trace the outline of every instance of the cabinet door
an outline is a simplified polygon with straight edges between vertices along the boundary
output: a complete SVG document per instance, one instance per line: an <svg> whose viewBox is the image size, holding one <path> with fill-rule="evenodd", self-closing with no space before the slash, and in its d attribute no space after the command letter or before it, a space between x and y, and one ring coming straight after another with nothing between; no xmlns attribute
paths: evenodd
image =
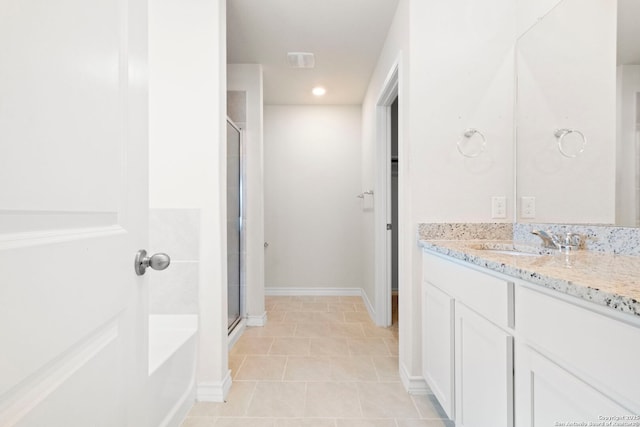
<svg viewBox="0 0 640 427"><path fill-rule="evenodd" d="M513 337L461 303L455 303L455 419L457 427L513 427Z"/></svg>
<svg viewBox="0 0 640 427"><path fill-rule="evenodd" d="M555 363L551 361L526 345L519 345L516 350L516 385L517 389L516 414L518 427L536 427L559 425L592 425L607 425L602 423L612 419L606 417L622 417L618 421L639 422L640 418L632 413ZM629 417L625 420L625 415Z"/></svg>
<svg viewBox="0 0 640 427"><path fill-rule="evenodd" d="M453 419L454 413L454 362L453 358L454 344L454 301L452 297L426 282L423 286L423 298L422 302L423 312L423 337L422 341L423 351L423 374L429 386L449 418Z"/></svg>

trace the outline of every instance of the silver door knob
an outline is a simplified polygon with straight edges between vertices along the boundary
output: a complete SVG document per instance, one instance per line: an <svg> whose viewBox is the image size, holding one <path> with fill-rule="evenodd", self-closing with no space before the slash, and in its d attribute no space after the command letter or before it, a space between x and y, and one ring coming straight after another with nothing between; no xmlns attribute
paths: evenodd
<svg viewBox="0 0 640 427"><path fill-rule="evenodd" d="M142 249L137 252L135 259L134 266L135 271L138 276L144 275L148 266L155 270L163 270L167 268L170 264L170 257L165 253L158 253L151 256L147 256L147 250Z"/></svg>

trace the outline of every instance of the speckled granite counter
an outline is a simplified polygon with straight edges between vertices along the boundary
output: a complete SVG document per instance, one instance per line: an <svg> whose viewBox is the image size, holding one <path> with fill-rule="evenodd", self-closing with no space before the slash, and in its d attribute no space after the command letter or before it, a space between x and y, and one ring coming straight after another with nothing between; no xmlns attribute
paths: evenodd
<svg viewBox="0 0 640 427"><path fill-rule="evenodd" d="M498 253L482 249L493 243L498 249L502 245L512 245L512 241L470 240L422 240L418 241L422 248L536 284L629 314L640 316L640 256L631 256L580 250L567 254L554 252L550 254L538 256L521 256L504 253Z"/></svg>

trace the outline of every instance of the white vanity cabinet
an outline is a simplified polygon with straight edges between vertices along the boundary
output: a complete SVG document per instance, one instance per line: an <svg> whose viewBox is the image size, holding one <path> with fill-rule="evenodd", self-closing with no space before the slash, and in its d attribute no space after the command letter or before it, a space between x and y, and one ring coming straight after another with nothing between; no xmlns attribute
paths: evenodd
<svg viewBox="0 0 640 427"><path fill-rule="evenodd" d="M425 251L423 255L423 290L422 294L423 328L423 374L437 399L458 427L510 426L529 427L572 425L619 425L640 426L640 319L616 310L494 272L488 269Z"/></svg>
<svg viewBox="0 0 640 427"><path fill-rule="evenodd" d="M537 290L525 284L516 288L516 325L519 340L516 349L516 409L518 426L539 426L571 422L595 425L600 422L615 421L612 417L621 417L618 421L627 422L618 425L640 425L640 322L626 314L619 314L610 309L585 302L578 305L566 297L562 299L550 293Z"/></svg>
<svg viewBox="0 0 640 427"><path fill-rule="evenodd" d="M458 427L509 427L513 425L513 342L508 325L513 322L513 283L473 270L436 256L424 253L423 262L423 372L425 379L450 418L455 420Z"/></svg>
<svg viewBox="0 0 640 427"><path fill-rule="evenodd" d="M454 358L454 298L427 282L423 284L422 295L423 319L422 323L423 331L422 347L423 363L423 376L449 418L454 419Z"/></svg>

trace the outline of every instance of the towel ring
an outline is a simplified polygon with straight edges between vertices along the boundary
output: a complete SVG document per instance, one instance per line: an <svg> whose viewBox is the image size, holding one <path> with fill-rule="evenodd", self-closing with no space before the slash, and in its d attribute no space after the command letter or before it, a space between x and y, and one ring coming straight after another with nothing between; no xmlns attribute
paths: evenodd
<svg viewBox="0 0 640 427"><path fill-rule="evenodd" d="M474 158L480 156L486 149L486 139L484 135L476 129L470 128L466 129L463 135L463 138L458 141L457 145L457 149L459 153L465 157L470 158ZM482 141L479 148L476 152L465 152L461 146L464 141L469 140L476 134L479 135Z"/></svg>
<svg viewBox="0 0 640 427"><path fill-rule="evenodd" d="M559 150L562 155L568 158L575 158L584 152L587 142L585 135L581 132L577 130L573 129L565 129L557 129L554 134L557 139L558 147ZM578 151L574 155L569 154L564 150L563 145L563 141L566 136L573 133L579 135L582 140L582 143Z"/></svg>

